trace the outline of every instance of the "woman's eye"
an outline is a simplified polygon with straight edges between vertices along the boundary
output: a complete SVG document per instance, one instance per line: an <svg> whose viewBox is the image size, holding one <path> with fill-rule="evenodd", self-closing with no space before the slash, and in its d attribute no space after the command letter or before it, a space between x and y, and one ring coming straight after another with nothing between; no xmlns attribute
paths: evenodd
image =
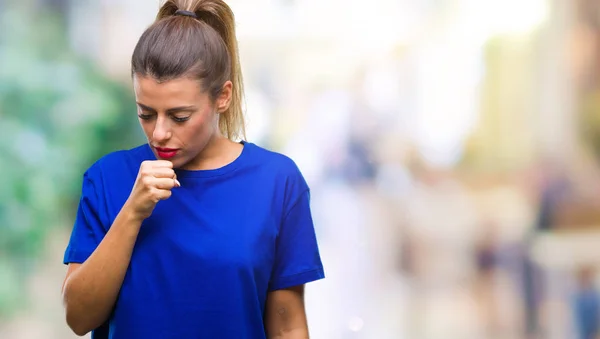
<svg viewBox="0 0 600 339"><path fill-rule="evenodd" d="M172 119L176 122L181 123L186 121L189 120L190 117L189 116L183 117L172 116Z"/></svg>
<svg viewBox="0 0 600 339"><path fill-rule="evenodd" d="M138 117L143 120L147 120L151 119L153 115L141 113L140 114L139 112Z"/></svg>

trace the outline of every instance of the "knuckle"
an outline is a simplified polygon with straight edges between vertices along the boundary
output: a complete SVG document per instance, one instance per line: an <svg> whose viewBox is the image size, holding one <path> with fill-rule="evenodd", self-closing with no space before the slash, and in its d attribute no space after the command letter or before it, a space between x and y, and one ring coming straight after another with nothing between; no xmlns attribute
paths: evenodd
<svg viewBox="0 0 600 339"><path fill-rule="evenodd" d="M159 200L160 202L160 195L157 189L156 191L155 189L151 191L150 197L152 202L154 203L158 203Z"/></svg>
<svg viewBox="0 0 600 339"><path fill-rule="evenodd" d="M151 172L151 167L147 166L144 166L140 168L140 173L143 175L149 175Z"/></svg>
<svg viewBox="0 0 600 339"><path fill-rule="evenodd" d="M151 186L151 181L152 183L151 177L147 176L143 176L141 180L142 184L147 187Z"/></svg>

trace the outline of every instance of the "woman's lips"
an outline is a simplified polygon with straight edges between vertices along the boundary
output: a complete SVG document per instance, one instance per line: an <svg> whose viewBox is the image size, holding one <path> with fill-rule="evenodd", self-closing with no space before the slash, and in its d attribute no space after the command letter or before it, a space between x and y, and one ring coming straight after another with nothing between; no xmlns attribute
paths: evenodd
<svg viewBox="0 0 600 339"><path fill-rule="evenodd" d="M178 153L179 149L167 148L155 147L156 150L159 157L165 159L173 158Z"/></svg>

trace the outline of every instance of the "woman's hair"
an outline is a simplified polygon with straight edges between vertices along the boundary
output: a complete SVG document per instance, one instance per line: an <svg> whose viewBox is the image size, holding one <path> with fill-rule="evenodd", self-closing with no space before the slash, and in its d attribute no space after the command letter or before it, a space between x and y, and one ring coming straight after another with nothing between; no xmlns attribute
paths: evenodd
<svg viewBox="0 0 600 339"><path fill-rule="evenodd" d="M242 110L243 88L241 69L239 62L234 16L229 6L222 0L168 0L161 7L155 21L142 35L135 48L132 58L132 75L149 76L161 82L183 77L199 80L203 90L208 92L213 101L221 94L224 83L229 80L232 82L232 96L229 108L219 118L219 128L222 134L232 140L245 137L244 117ZM176 14L177 11L187 11L187 15Z"/></svg>

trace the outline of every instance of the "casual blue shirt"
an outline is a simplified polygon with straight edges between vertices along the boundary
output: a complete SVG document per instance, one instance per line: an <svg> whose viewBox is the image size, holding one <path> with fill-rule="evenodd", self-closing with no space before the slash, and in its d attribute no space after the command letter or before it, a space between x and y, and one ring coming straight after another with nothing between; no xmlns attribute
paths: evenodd
<svg viewBox="0 0 600 339"><path fill-rule="evenodd" d="M107 325L110 339L156 338L201 338L218 339L265 338L264 319L266 297L269 291L301 285L324 277L309 204L309 189L299 169L290 158L244 141L243 151L235 161L219 169L195 171L176 169L177 177L182 186L173 189L171 198L159 202L150 217L142 224L118 298ZM81 198L72 233L64 258L64 263L83 263L101 242L130 194L142 161L156 159L148 144L133 149L111 153L95 163L84 174ZM92 333L97 338L101 337L99 329Z"/></svg>

